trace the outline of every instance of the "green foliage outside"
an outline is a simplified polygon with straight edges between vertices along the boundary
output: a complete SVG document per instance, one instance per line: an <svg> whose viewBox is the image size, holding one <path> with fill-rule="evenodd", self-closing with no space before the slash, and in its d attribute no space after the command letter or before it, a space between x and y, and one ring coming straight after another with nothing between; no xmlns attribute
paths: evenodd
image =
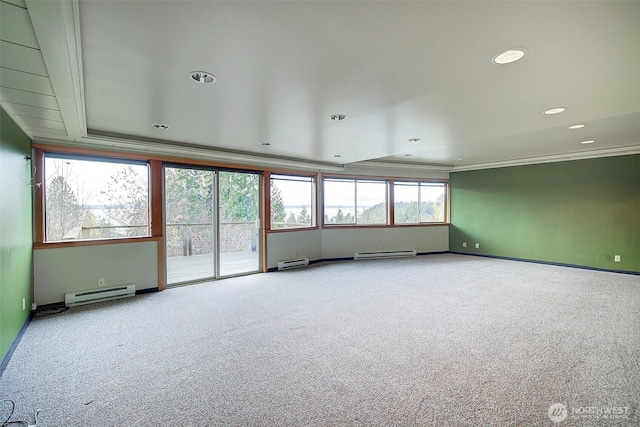
<svg viewBox="0 0 640 427"><path fill-rule="evenodd" d="M165 215L167 224L211 224L213 221L213 172L194 169L170 168L165 168L165 192L166 196Z"/></svg>
<svg viewBox="0 0 640 427"><path fill-rule="evenodd" d="M338 209L335 216L330 217L325 214L325 224L358 224L362 225L371 224L387 224L386 213L386 206L383 202L367 208L363 208L360 212L357 212L355 216L350 212L345 213L342 209Z"/></svg>
<svg viewBox="0 0 640 427"><path fill-rule="evenodd" d="M326 214L324 220L325 218L324 224L355 224L355 219L353 215L349 212L345 215L342 209L338 209L337 214L329 218Z"/></svg>
<svg viewBox="0 0 640 427"><path fill-rule="evenodd" d="M47 178L45 203L46 221L45 228L47 241L108 238L149 235L149 210L147 177L143 176L131 166L122 167L112 176L106 188L100 191L98 200L94 197L99 189L91 187L83 177L74 170L75 162L61 159L54 159L47 164L51 169L51 178ZM94 204L104 213L104 217L96 215Z"/></svg>
<svg viewBox="0 0 640 427"><path fill-rule="evenodd" d="M395 224L402 224L427 223L435 223L444 222L444 195L442 195L433 202L422 202L419 206L418 202L397 202L394 207L395 213Z"/></svg>
<svg viewBox="0 0 640 427"><path fill-rule="evenodd" d="M444 221L444 194L433 202L422 202L419 206L418 202L397 202L394 207L395 213L395 224L439 223ZM349 212L345 213L339 208L335 216L330 217L325 214L324 221L325 224L386 224L386 203L380 203L363 210L357 213L356 218Z"/></svg>
<svg viewBox="0 0 640 427"><path fill-rule="evenodd" d="M47 190L46 209L47 213L46 218L46 227L47 239L52 241L61 239L74 228L82 224L83 210L74 192L64 176L58 175L51 180L48 184Z"/></svg>
<svg viewBox="0 0 640 427"><path fill-rule="evenodd" d="M127 236L140 236L149 234L149 200L147 179L139 174L131 165L120 169L111 177L106 189L100 193L106 197L105 213L108 219L107 224L130 226L123 229Z"/></svg>
<svg viewBox="0 0 640 427"><path fill-rule="evenodd" d="M105 218L99 219L92 213L87 204L82 198L88 199L88 195L82 195L82 180L76 179L76 190L70 184L70 167L66 166L66 174L61 167L47 185L46 213L47 221L47 240L60 240L74 228L103 227L103 229L84 231L84 238L122 237L122 233L131 236L148 234L149 210L148 180L131 166L126 166L119 169L110 178L106 188L101 191L102 200ZM166 197L165 216L168 224L213 224L214 208L213 172L199 169L165 168L165 187ZM256 222L259 208L258 174L219 172L219 204L220 222ZM281 196L276 195L273 201L278 216L284 221L285 211ZM85 236L88 231L91 235Z"/></svg>
<svg viewBox="0 0 640 427"><path fill-rule="evenodd" d="M111 177L106 189L101 192L105 199L104 210L107 218L98 218L86 206L69 184L68 178L61 174L48 181L46 205L46 223L47 241L60 240L75 228L85 227L82 238L104 238L142 235L149 234L148 223L149 201L147 180L129 165L120 169ZM179 226L202 227L212 231L214 214L213 209L214 203L213 172L199 169L165 168L165 185L166 201L165 212L168 237L180 238ZM258 174L218 172L219 186L219 211L221 223L246 223L256 221L259 208ZM395 224L406 224L444 222L444 194L432 202L396 202L395 207ZM304 206L297 216L293 211L287 215L280 188L271 183L271 218L272 228L312 226L311 212ZM350 211L346 213L340 208L332 218L325 215L324 224L387 224L386 204L380 203L356 213L355 217ZM206 234L204 229L198 234ZM206 246L209 242L200 242Z"/></svg>
<svg viewBox="0 0 640 427"><path fill-rule="evenodd" d="M204 170L176 168L165 168L165 208L167 256L181 256L211 253L213 229L213 172Z"/></svg>
<svg viewBox="0 0 640 427"><path fill-rule="evenodd" d="M276 184L272 181L270 185L270 189L271 197L270 195L271 209L271 219L272 229L276 224L276 228L285 221L287 215L281 191Z"/></svg>
<svg viewBox="0 0 640 427"><path fill-rule="evenodd" d="M219 213L221 222L252 222L258 220L259 204L259 175L255 174L238 173L230 172L219 172Z"/></svg>
<svg viewBox="0 0 640 427"><path fill-rule="evenodd" d="M276 229L311 226L312 224L312 218L309 210L305 205L297 216L292 210L288 215L287 213L280 188L272 181L270 186L271 196L271 228Z"/></svg>
<svg viewBox="0 0 640 427"><path fill-rule="evenodd" d="M209 253L214 246L213 237L214 215L214 187L213 183L214 173L206 170L173 168L165 168L166 219L167 225L166 229L167 249L169 256L193 255ZM248 227L253 231L255 222L258 218L259 206L259 175L220 171L218 175L218 194L220 233L221 238L232 233L243 233Z"/></svg>

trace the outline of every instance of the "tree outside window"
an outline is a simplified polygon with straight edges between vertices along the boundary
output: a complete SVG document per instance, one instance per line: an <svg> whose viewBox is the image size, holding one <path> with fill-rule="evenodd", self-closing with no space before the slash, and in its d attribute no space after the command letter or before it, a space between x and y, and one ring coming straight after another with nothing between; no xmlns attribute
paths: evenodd
<svg viewBox="0 0 640 427"><path fill-rule="evenodd" d="M149 220L149 198L148 167L147 163L129 163L108 159L95 160L89 157L56 155L52 154L45 157L45 225L46 241L82 240L146 236L150 235Z"/></svg>

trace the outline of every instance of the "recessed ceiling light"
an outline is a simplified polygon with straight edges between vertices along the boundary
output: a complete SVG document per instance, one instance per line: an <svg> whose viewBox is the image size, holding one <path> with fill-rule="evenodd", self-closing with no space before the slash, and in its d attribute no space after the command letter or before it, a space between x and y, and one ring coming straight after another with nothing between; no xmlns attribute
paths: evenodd
<svg viewBox="0 0 640 427"><path fill-rule="evenodd" d="M163 124L152 124L153 127L157 129L164 130L166 130L170 128L170 126Z"/></svg>
<svg viewBox="0 0 640 427"><path fill-rule="evenodd" d="M595 142L595 140L585 140L587 141L582 141L581 144L590 144Z"/></svg>
<svg viewBox="0 0 640 427"><path fill-rule="evenodd" d="M407 140L410 142L417 142L421 140L421 138L411 138Z"/></svg>
<svg viewBox="0 0 640 427"><path fill-rule="evenodd" d="M501 53L497 55L492 58L492 62L499 65L508 64L519 60L523 58L527 52L525 48L513 48Z"/></svg>
<svg viewBox="0 0 640 427"><path fill-rule="evenodd" d="M337 154L332 157L336 158L340 158L343 156L339 154Z"/></svg>
<svg viewBox="0 0 640 427"><path fill-rule="evenodd" d="M261 145L264 146L270 146L273 144L270 142L261 142Z"/></svg>
<svg viewBox="0 0 640 427"><path fill-rule="evenodd" d="M569 126L569 129L580 129L585 127L585 125L583 124L577 124L575 125Z"/></svg>
<svg viewBox="0 0 640 427"><path fill-rule="evenodd" d="M563 107L558 107L556 108L549 109L543 112L546 115L552 115L561 113L567 110Z"/></svg>
<svg viewBox="0 0 640 427"><path fill-rule="evenodd" d="M413 155L411 154L404 154L405 157L410 157Z"/></svg>
<svg viewBox="0 0 640 427"><path fill-rule="evenodd" d="M347 116L343 114L334 114L330 116L330 119L334 121L341 121L345 119L346 119Z"/></svg>
<svg viewBox="0 0 640 427"><path fill-rule="evenodd" d="M214 83L218 80L217 79L213 74L203 71L194 71L190 73L191 78L195 81L206 84Z"/></svg>

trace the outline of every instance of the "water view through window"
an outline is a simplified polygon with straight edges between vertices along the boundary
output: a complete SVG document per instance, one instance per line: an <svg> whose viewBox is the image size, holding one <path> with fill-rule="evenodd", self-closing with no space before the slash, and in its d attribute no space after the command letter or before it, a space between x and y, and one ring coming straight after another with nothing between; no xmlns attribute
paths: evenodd
<svg viewBox="0 0 640 427"><path fill-rule="evenodd" d="M150 235L149 220L149 178L148 165L143 162L119 162L118 160L85 158L77 156L45 155L45 226L46 242L120 238L146 236Z"/></svg>

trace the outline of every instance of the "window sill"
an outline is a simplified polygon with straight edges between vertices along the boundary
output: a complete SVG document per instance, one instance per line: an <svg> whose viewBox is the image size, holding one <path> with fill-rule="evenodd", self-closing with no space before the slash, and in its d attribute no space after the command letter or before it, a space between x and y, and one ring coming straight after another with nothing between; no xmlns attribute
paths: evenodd
<svg viewBox="0 0 640 427"><path fill-rule="evenodd" d="M434 227L449 226L451 223L422 223L418 224L405 224L383 225L364 225L346 224L342 225L336 224L326 224L321 227L324 229L343 229L347 228L352 229L361 229L384 228L396 228L419 227Z"/></svg>
<svg viewBox="0 0 640 427"><path fill-rule="evenodd" d="M265 231L269 234L274 233L284 233L288 232L305 231L317 230L320 228L317 226L314 226L310 227L302 227L274 229L267 230Z"/></svg>
<svg viewBox="0 0 640 427"><path fill-rule="evenodd" d="M140 237L130 237L124 238L102 239L86 240L64 241L60 241L40 243L33 243L33 250L73 247L94 246L117 244L139 243L148 242L160 242L162 237L142 236Z"/></svg>

